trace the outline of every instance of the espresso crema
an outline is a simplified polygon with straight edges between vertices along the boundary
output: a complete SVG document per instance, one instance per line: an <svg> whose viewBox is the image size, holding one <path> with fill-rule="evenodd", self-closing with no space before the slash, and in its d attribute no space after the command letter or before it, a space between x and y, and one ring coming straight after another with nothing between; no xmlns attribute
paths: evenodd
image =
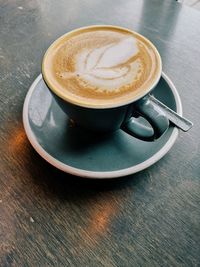
<svg viewBox="0 0 200 267"><path fill-rule="evenodd" d="M52 44L45 55L43 62L43 73L45 80L50 88L57 94L68 101L82 106L91 107L110 107L120 105L140 95L151 87L158 78L161 71L161 64L160 57L155 47L146 39L139 34L122 29L113 27L105 27L101 27L83 28L65 35L60 38Z"/></svg>

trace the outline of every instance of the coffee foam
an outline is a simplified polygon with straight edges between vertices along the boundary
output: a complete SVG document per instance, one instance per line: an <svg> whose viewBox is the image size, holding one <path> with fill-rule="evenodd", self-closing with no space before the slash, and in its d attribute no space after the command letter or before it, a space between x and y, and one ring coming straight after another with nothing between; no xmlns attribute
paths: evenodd
<svg viewBox="0 0 200 267"><path fill-rule="evenodd" d="M97 29L99 30L82 31L70 37L68 36L57 43L53 50L47 54L46 61L48 64L48 68L45 68L47 77L55 87L62 91L71 102L75 101L81 104L86 105L94 103L94 105L108 105L116 101L121 101L127 98L132 97L138 93L146 85L151 81L153 75L155 75L156 63L156 58L151 46L142 41L131 33L119 30L106 29Z"/></svg>
<svg viewBox="0 0 200 267"><path fill-rule="evenodd" d="M77 55L77 59L75 69L79 75L83 83L83 85L89 83L93 88L99 92L103 92L104 91L108 93L122 90L122 87L127 84L131 83L132 80L135 79L141 70L140 60L136 58L139 51L136 42L136 40L132 37L122 39L118 42L98 48L95 48L91 50L86 49ZM135 60L132 58L135 57Z"/></svg>

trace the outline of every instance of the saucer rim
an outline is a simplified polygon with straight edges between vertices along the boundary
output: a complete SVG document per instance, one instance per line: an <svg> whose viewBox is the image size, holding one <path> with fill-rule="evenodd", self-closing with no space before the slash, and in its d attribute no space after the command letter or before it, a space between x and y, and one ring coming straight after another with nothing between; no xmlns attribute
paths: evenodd
<svg viewBox="0 0 200 267"><path fill-rule="evenodd" d="M134 166L119 170L109 171L90 171L73 167L69 165L63 163L58 160L52 156L41 147L31 129L29 122L28 115L29 103L33 92L39 82L43 78L41 73L34 81L30 87L26 96L23 107L23 123L26 134L29 141L38 154L49 163L60 170L73 175L85 178L98 179L104 179L117 178L130 175L136 173L145 169L156 163L158 161L169 151L174 144L178 136L179 131L175 126L172 131L171 135L168 140L161 149L152 156L146 160ZM177 109L176 112L180 115L182 115L182 105L180 97L177 90L175 86L169 77L162 71L162 77L166 81L172 92L175 100Z"/></svg>

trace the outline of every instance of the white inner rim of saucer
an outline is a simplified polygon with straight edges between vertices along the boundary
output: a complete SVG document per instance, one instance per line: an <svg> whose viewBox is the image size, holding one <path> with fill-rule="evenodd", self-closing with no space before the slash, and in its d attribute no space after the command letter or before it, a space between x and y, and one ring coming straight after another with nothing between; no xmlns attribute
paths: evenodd
<svg viewBox="0 0 200 267"><path fill-rule="evenodd" d="M179 130L175 126L170 137L163 147L156 153L153 156L141 163L128 168L123 169L115 171L105 171L101 172L89 171L72 167L68 165L61 162L53 157L48 153L41 147L32 131L29 123L28 114L29 103L33 92L38 83L42 79L42 75L40 74L33 83L30 88L27 94L24 102L23 111L23 122L25 131L30 142L33 147L38 153L42 157L48 162L55 167L61 170L70 174L78 176L87 178L100 179L115 178L125 176L136 173L147 168L155 163L163 157L171 148L177 139ZM176 104L177 110L176 112L180 115L182 115L182 106L181 102L180 97L174 85L167 75L162 72L162 76L169 86L174 96Z"/></svg>

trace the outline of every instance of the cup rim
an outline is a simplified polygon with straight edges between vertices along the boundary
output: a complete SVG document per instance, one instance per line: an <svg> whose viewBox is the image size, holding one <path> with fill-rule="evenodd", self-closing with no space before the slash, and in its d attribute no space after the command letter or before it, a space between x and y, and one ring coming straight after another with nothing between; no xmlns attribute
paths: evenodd
<svg viewBox="0 0 200 267"><path fill-rule="evenodd" d="M48 48L45 53L42 60L42 76L44 81L50 90L59 97L65 101L75 105L77 106L94 109L103 109L114 108L124 106L134 102L142 98L153 90L158 83L160 79L162 72L162 62L161 57L157 49L153 43L151 41L141 34L133 30L131 30L127 28L115 25L105 24L100 24L98 25L90 25L82 27L77 28L66 33L57 38ZM119 103L113 104L105 104L97 105L99 104L94 105L94 104L83 103L69 97L61 91L54 86L47 76L48 76L45 71L45 66L44 68L46 58L49 51L59 42L66 37L66 36L75 34L77 32L88 29L100 28L102 28L100 27L117 29L132 33L137 36L141 38L150 45L152 49L153 49L157 59L159 67L157 71L157 74L152 83L151 86L147 87L146 90L142 90L142 92L138 92L134 97L131 97L127 100L123 100Z"/></svg>

